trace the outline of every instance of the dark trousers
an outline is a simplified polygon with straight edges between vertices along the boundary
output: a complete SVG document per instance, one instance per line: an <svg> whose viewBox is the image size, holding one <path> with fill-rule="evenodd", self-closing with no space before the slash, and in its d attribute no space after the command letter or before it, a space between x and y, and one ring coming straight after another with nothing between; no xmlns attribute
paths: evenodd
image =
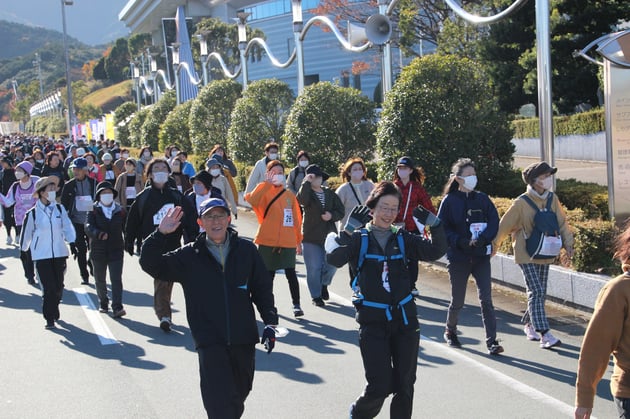
<svg viewBox="0 0 630 419"><path fill-rule="evenodd" d="M21 260L25 276L29 280L34 280L35 276L35 269L33 261L31 255L30 249L26 251L20 251L20 260ZM22 226L16 226L16 235L20 237Z"/></svg>
<svg viewBox="0 0 630 419"><path fill-rule="evenodd" d="M16 241L19 237L19 233L16 226L14 218L14 206L10 206L12 207L7 207L3 208L4 210L4 221L3 221L8 237L10 233L12 226L16 231Z"/></svg>
<svg viewBox="0 0 630 419"><path fill-rule="evenodd" d="M470 260L457 260L448 265L449 278L451 283L451 299L447 314L446 327L452 331L456 331L460 311L463 307L465 301L468 279L471 274L474 278L477 286L479 303L480 303L482 320L485 329L486 343L488 345L492 344L496 339L496 318L492 300L491 268L489 256Z"/></svg>
<svg viewBox="0 0 630 419"><path fill-rule="evenodd" d="M76 233L76 238L75 243L77 251L77 261L80 272L81 278L85 279L89 278L89 275L87 267L87 260L88 238L85 232L85 224L73 223Z"/></svg>
<svg viewBox="0 0 630 419"><path fill-rule="evenodd" d="M207 412L208 418L217 419L236 419L242 416L244 409L244 403L252 387L255 364L255 344L233 345L229 346L217 344L197 349L199 360L200 382L201 392L204 406Z"/></svg>
<svg viewBox="0 0 630 419"><path fill-rule="evenodd" d="M59 304L62 297L64 286L64 275L66 268L66 258L60 258L44 259L35 261L35 265L43 291L43 304L42 311L44 317L49 323L59 319Z"/></svg>
<svg viewBox="0 0 630 419"><path fill-rule="evenodd" d="M112 261L108 261L101 257L91 258L93 266L96 290L99 299L100 307L107 309L109 305L109 301L107 293L106 278L108 268L109 270L109 274L112 292L112 307L113 311L121 310L123 308L122 299L123 288L122 283L123 259Z"/></svg>
<svg viewBox="0 0 630 419"><path fill-rule="evenodd" d="M361 325L359 335L359 342L367 383L363 392L352 406L350 417L354 419L374 418L379 412L386 398L393 393L393 397L390 407L390 417L400 419L410 419L412 415L414 387L418 357L419 341L419 329L412 327L404 327L401 321L394 321L385 323Z"/></svg>
<svg viewBox="0 0 630 419"><path fill-rule="evenodd" d="M293 306L300 306L300 295L299 284L295 268L284 268L285 275L287 279L291 296ZM269 271L269 272L273 281L275 275L275 271Z"/></svg>
<svg viewBox="0 0 630 419"><path fill-rule="evenodd" d="M617 417L621 419L630 419L630 398L620 398L614 397L614 399L615 405L617 409L618 415Z"/></svg>

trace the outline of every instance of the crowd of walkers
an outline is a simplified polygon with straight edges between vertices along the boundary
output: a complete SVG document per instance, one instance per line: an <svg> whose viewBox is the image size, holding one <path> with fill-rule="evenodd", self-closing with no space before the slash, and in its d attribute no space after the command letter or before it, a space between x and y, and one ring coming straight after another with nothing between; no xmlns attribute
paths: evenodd
<svg viewBox="0 0 630 419"><path fill-rule="evenodd" d="M274 279L280 270L287 279L294 317L305 316L296 269L297 256L303 256L309 297L314 307L323 308L330 298L329 287L337 269L347 264L348 278L359 325L359 343L367 380L366 388L351 406L351 418L376 417L388 395L393 394L390 417L411 419L420 331L416 311L418 261L433 261L447 254L451 296L444 324L444 340L450 347L460 347L458 324L470 275L476 282L487 351L491 356L505 352L497 336L497 321L493 304L490 260L503 240L511 235L516 261L522 271L527 294L527 309L523 318L524 335L545 350L562 344L551 332L544 308L549 267L563 247L570 258L573 253L573 238L560 202L551 190L556 169L541 161L523 170L524 191L501 218L489 197L477 189L476 163L464 157L454 163L437 211L424 186L425 174L410 155L399 158L390 179L372 183L364 160L355 156L340 164L339 184L335 191L328 186L330 175L304 150L291 159L296 165L290 170L279 154L280 146L273 141L266 144L247 181L241 202L234 178L239 175L224 146L218 144L210 150L203 167L195 168L188 160L187 152L172 144L161 154L145 145L136 157L113 140L80 138L72 140L7 135L0 146L0 222L6 227L6 245L18 245L25 280L42 288L45 328L56 328L68 257L76 259L83 285L94 281L100 311L118 319L125 316L123 281L124 253L140 256L139 264L154 280L154 308L158 326L167 333L172 327L171 295L174 281L184 288L187 318L199 355L202 400L210 418L240 417L253 381L255 345L259 340L252 303L265 323L261 341L270 353L275 343L278 319L273 292ZM259 224L253 243L238 236L236 222L242 203L249 203ZM542 251L530 252L530 238L536 235L540 211L555 214L556 235L541 239ZM580 409L590 408L587 394ZM109 274L111 298L105 281ZM627 251L618 251L624 257L627 268ZM216 376L229 377L217 383Z"/></svg>

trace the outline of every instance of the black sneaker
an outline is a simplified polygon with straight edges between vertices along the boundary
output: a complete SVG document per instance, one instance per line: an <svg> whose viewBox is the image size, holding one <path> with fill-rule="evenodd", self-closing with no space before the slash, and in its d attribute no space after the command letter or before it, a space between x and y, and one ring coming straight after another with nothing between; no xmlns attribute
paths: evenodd
<svg viewBox="0 0 630 419"><path fill-rule="evenodd" d="M446 343L451 347L456 347L458 348L462 346L458 339L456 332L447 329L444 334L443 336Z"/></svg>
<svg viewBox="0 0 630 419"><path fill-rule="evenodd" d="M108 313L108 307L101 307L99 310L100 313Z"/></svg>
<svg viewBox="0 0 630 419"><path fill-rule="evenodd" d="M330 298L327 286L322 286L321 295L321 297L322 299L327 301Z"/></svg>
<svg viewBox="0 0 630 419"><path fill-rule="evenodd" d="M293 307L293 311L294 317L299 317L304 316L304 312L303 311L299 305L294 305Z"/></svg>
<svg viewBox="0 0 630 419"><path fill-rule="evenodd" d="M36 283L34 279L31 278L27 280L28 284L33 285L37 284Z"/></svg>
<svg viewBox="0 0 630 419"><path fill-rule="evenodd" d="M315 297L312 301L313 304L318 307L324 307L326 304L322 298L320 297L316 298Z"/></svg>
<svg viewBox="0 0 630 419"><path fill-rule="evenodd" d="M172 323L170 318L168 317L162 317L160 323L160 328L165 332L170 332L171 330L171 325Z"/></svg>
<svg viewBox="0 0 630 419"><path fill-rule="evenodd" d="M82 280L81 284L85 285L89 284L89 276L87 277L83 277Z"/></svg>
<svg viewBox="0 0 630 419"><path fill-rule="evenodd" d="M495 340L487 346L489 355L497 355L503 352L504 352L504 348L501 346L497 340Z"/></svg>
<svg viewBox="0 0 630 419"><path fill-rule="evenodd" d="M53 321L48 321L45 326L45 329L51 330L49 329L55 329L56 327Z"/></svg>

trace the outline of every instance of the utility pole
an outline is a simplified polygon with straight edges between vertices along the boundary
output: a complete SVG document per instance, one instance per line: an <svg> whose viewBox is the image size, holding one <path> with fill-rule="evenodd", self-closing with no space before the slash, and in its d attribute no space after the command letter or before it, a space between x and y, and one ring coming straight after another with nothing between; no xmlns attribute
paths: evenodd
<svg viewBox="0 0 630 419"><path fill-rule="evenodd" d="M43 83L41 71L41 59L38 53L35 53L35 60L33 60L33 66L37 68L38 78L39 82L40 96L40 100L43 99L44 94L43 89Z"/></svg>

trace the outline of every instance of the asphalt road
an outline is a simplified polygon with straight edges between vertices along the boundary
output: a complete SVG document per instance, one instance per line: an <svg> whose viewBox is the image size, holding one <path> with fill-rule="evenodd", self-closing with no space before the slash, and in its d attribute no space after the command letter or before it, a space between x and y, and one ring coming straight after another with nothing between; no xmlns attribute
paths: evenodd
<svg viewBox="0 0 630 419"><path fill-rule="evenodd" d="M175 327L172 333L166 334L159 329L152 307L152 280L140 270L135 257L126 256L124 271L124 300L127 316L119 321L99 312L94 287L81 285L76 263L70 259L61 311L60 327L53 331L44 330L39 288L27 284L23 276L16 248L4 244L6 235L3 228L0 237L0 370L0 418L74 418L97 417L136 418L204 418L205 414L200 398L197 359L185 318L183 295L179 286L174 286L173 303ZM548 305L553 331L564 343L556 350L544 350L525 339L519 320L525 307L525 296L520 292L499 288L494 292L499 334L506 351L500 356L487 356L474 285L470 284L466 306L461 314L460 337L464 347L458 350L447 347L442 340L449 290L448 280L443 267L422 264L419 285L421 295L418 312L422 325L413 418L572 418L576 364L587 315L555 305ZM254 386L246 405L244 419L326 418L346 418L350 404L362 391L364 384L363 371L357 343L357 326L353 317L346 269L339 269L331 287L331 299L325 309L312 306L305 282L304 264L298 266L305 317L299 320L292 318L288 286L282 274L276 274L275 292L282 325L290 330L289 335L279 340L273 353L268 356L258 344ZM610 374L609 370L598 388L594 417L612 417L614 412L608 387ZM252 237L257 226L253 214L243 211L236 224L241 236ZM389 399L379 417L388 418Z"/></svg>
<svg viewBox="0 0 630 419"><path fill-rule="evenodd" d="M575 179L584 182L591 182L606 186L608 185L607 172L607 167L606 163L600 162L588 161L568 160L556 159L554 165L558 168L557 177L560 179ZM515 156L513 164L514 167L522 169L535 162L541 160L538 158Z"/></svg>

